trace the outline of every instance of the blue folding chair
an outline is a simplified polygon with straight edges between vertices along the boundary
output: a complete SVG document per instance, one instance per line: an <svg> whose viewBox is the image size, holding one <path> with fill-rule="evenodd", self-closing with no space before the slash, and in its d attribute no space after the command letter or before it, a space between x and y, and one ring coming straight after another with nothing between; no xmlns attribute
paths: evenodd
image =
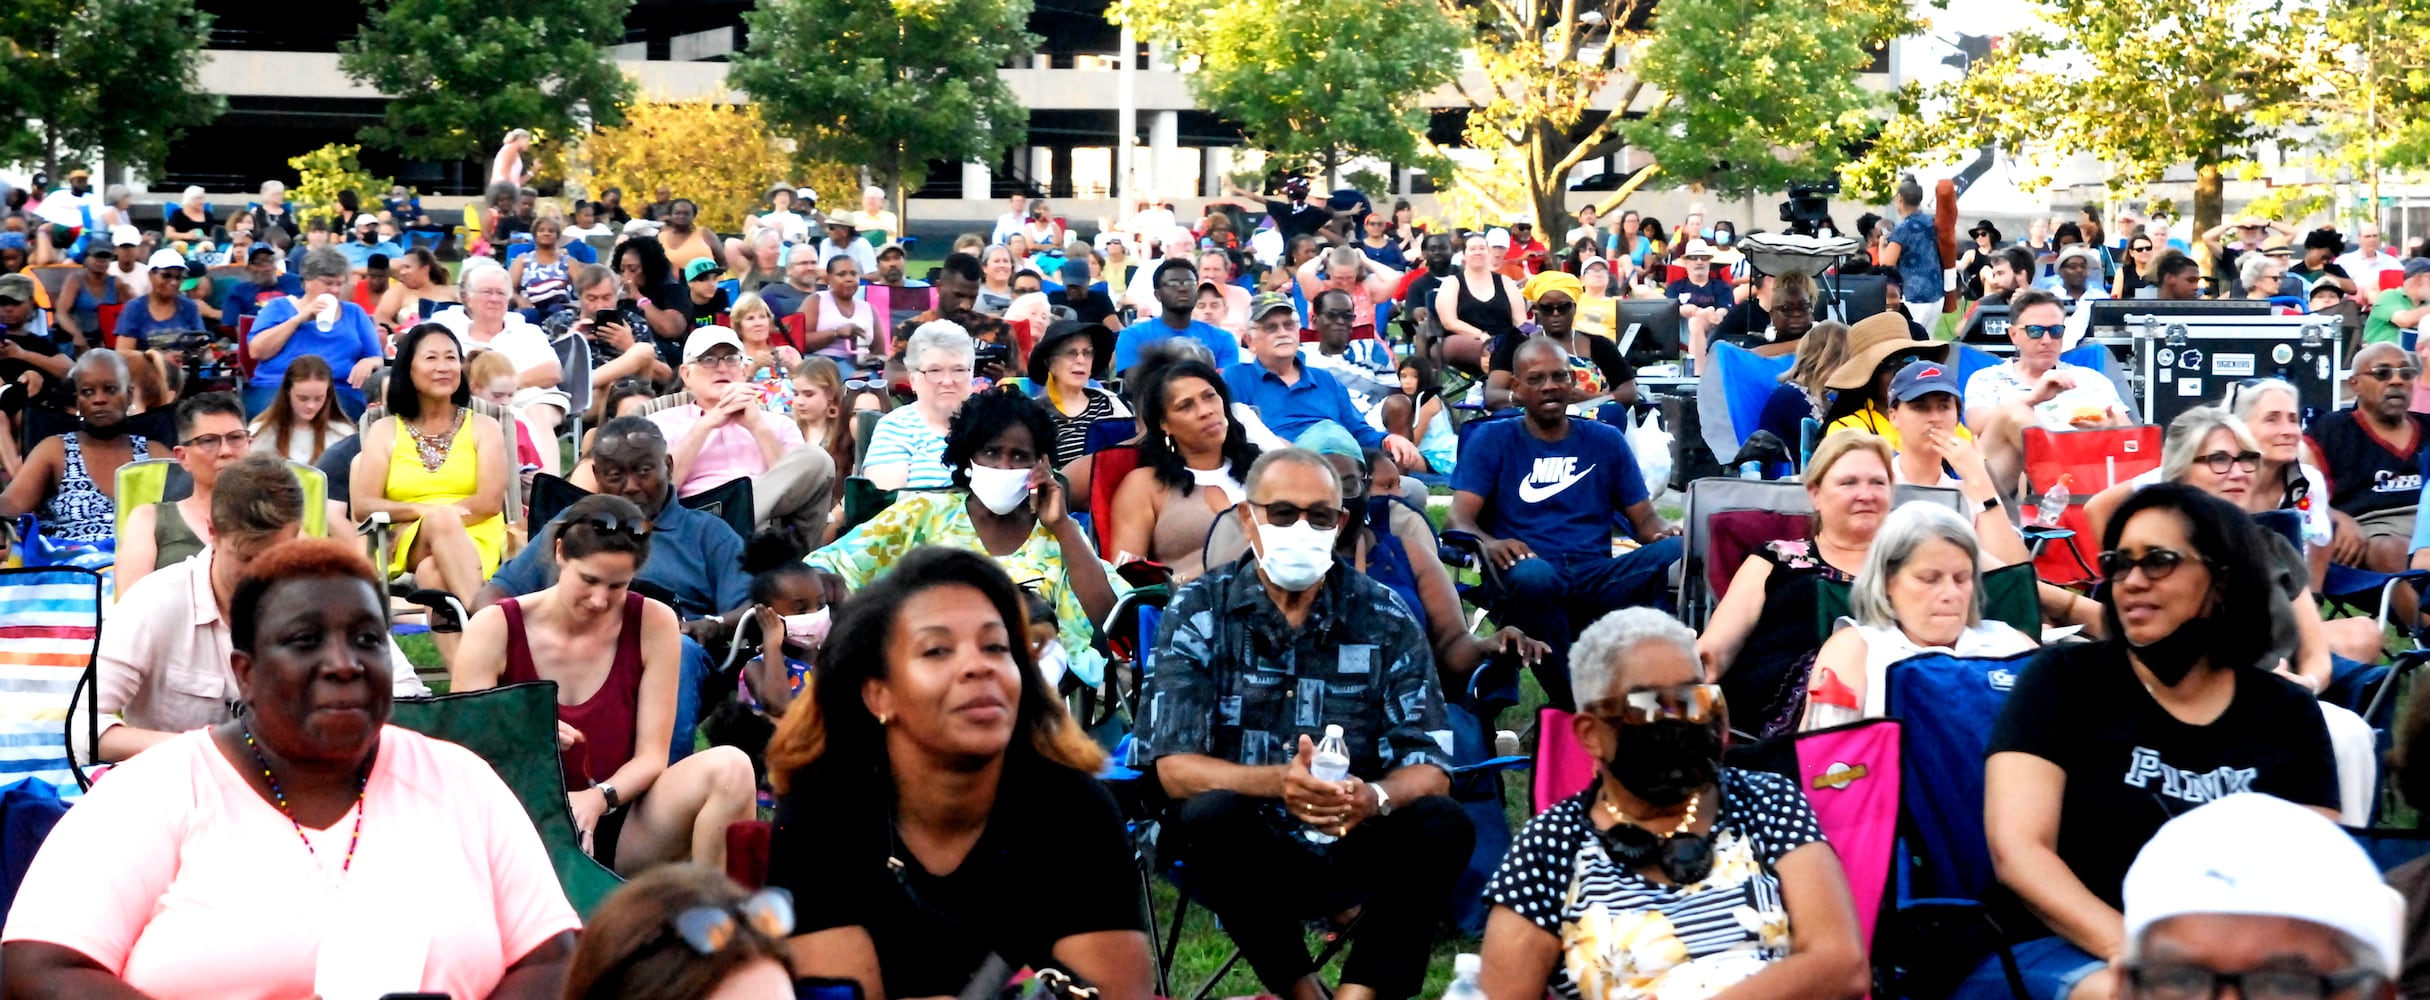
<svg viewBox="0 0 2430 1000"><path fill-rule="evenodd" d="M1877 935L1876 964L1891 996L1943 998L1986 957L1997 954L2016 1000L2027 1000L2023 979L2004 934L1985 903L1999 888L1984 831L1984 763L1990 730L2015 681L2035 653L2005 658L1963 658L1942 654L1918 655L1890 666L1886 677L1888 715L1904 722L1906 740L1902 756L1902 812L1895 873L1894 906Z"/></svg>

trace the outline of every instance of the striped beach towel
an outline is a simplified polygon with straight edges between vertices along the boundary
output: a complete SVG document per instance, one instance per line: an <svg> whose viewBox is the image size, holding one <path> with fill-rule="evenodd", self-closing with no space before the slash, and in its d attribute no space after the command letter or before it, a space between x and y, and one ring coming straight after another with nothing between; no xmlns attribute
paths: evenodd
<svg viewBox="0 0 2430 1000"><path fill-rule="evenodd" d="M0 569L0 783L35 777L59 787L63 796L73 796L78 788L67 752L65 725L73 693L96 657L103 592L103 576L87 568L54 567Z"/></svg>

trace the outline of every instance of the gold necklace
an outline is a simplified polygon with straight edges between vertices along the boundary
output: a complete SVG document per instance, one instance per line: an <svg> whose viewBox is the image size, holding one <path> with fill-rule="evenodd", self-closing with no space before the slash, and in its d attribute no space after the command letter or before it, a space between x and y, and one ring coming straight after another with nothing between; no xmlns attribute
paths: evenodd
<svg viewBox="0 0 2430 1000"><path fill-rule="evenodd" d="M1689 830L1697 819L1702 793L1701 788L1689 798L1688 807L1679 822L1661 836L1670 837ZM1606 814L1617 823L1624 823L1648 830L1644 823L1624 813L1608 799L1599 796L1599 804Z"/></svg>

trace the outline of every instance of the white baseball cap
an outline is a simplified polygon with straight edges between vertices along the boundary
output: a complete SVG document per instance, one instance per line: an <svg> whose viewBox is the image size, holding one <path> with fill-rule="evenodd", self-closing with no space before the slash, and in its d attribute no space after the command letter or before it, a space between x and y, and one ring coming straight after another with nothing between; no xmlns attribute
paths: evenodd
<svg viewBox="0 0 2430 1000"><path fill-rule="evenodd" d="M1507 229L1493 228L1486 235L1487 244L1491 248L1508 249L1511 245L1511 237Z"/></svg>
<svg viewBox="0 0 2430 1000"><path fill-rule="evenodd" d="M747 351L739 337L734 331L727 327L712 325L694 330L685 341L682 356L683 363L690 364L696 362L711 349L719 345L731 346L739 353L747 355Z"/></svg>
<svg viewBox="0 0 2430 1000"><path fill-rule="evenodd" d="M110 233L112 244L116 246L139 246L142 241L141 232L134 226L126 224L120 224L111 228Z"/></svg>
<svg viewBox="0 0 2430 1000"><path fill-rule="evenodd" d="M2403 952L2402 932L2406 911L2404 899L2385 883L2371 858L2334 822L2306 807L2259 793L2238 793L2212 801L2167 822L2146 842L2124 877L2122 892L2129 956L2137 953L2146 930L2159 922L2181 915L2202 914L2281 917L2324 926L2352 937L2371 951L2373 971L2395 978Z"/></svg>
<svg viewBox="0 0 2430 1000"><path fill-rule="evenodd" d="M147 268L154 270L167 269L188 269L188 260L174 249L164 248L156 251L147 261Z"/></svg>

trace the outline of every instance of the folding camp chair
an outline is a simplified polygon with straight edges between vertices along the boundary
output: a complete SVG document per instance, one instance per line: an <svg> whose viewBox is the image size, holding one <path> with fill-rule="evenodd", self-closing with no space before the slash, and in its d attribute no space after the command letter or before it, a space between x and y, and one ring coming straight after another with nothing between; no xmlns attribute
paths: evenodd
<svg viewBox="0 0 2430 1000"><path fill-rule="evenodd" d="M1905 724L1897 893L1882 940L1893 948L1875 959L1892 996L1943 997L1989 955L1998 954L2016 1000L2027 1000L2022 978L2004 934L1985 903L1998 889L1984 830L1984 759L1991 727L2016 680L2035 653L2005 658L1963 658L1942 654L1919 655L1892 665L1886 674L1888 713Z"/></svg>
<svg viewBox="0 0 2430 1000"><path fill-rule="evenodd" d="M142 506L163 501L169 494L176 480L186 475L175 458L154 458L121 466L116 475L116 534L123 536L126 524L134 511ZM325 474L315 466L289 460L287 464L303 489L304 510L300 530L307 537L327 537L327 480ZM181 495L191 495L190 479L180 489Z"/></svg>
<svg viewBox="0 0 2430 1000"><path fill-rule="evenodd" d="M391 724L463 746L486 761L515 794L539 832L561 886L577 913L586 917L622 880L580 848L565 792L559 753L556 743L557 685L550 681L537 681L430 698L397 700L392 707Z"/></svg>
<svg viewBox="0 0 2430 1000"><path fill-rule="evenodd" d="M2099 577L2090 564L2100 539L2090 537L2090 523L2082 505L2099 492L2160 467L2162 427L2148 426L2057 432L2028 427L2023 434L2024 463L2031 496L2037 499L2066 476L2071 504L2060 516L2057 532L2036 532L2038 545L2035 564L2043 579L2064 586L2088 585Z"/></svg>
<svg viewBox="0 0 2430 1000"><path fill-rule="evenodd" d="M34 778L58 787L63 796L73 797L90 784L74 764L69 749L69 723L80 703L89 716L96 713L91 696L78 697L79 687L89 687L95 671L104 600L104 576L94 569L68 566L0 568L0 767L15 779Z"/></svg>
<svg viewBox="0 0 2430 1000"><path fill-rule="evenodd" d="M569 396L567 429L578 450L581 442L584 416L593 405L592 358L588 337L572 331L569 326L569 332L551 344L561 365L562 377L559 388ZM555 442L548 442L545 446L554 450Z"/></svg>
<svg viewBox="0 0 2430 1000"><path fill-rule="evenodd" d="M1732 344L1718 343L1711 345L1705 360L1699 366L1695 407L1704 442L1717 459L1739 454L1749 436L1759 429L1762 411L1794 360L1793 354L1768 358Z"/></svg>
<svg viewBox="0 0 2430 1000"><path fill-rule="evenodd" d="M1679 566L1677 603L1682 621L1701 631L1747 553L1764 541L1800 537L1811 530L1812 503L1802 484L1792 480L1755 480L1715 477L1690 482L1681 519L1683 550ZM1959 491L1950 488L1901 485L1894 488L1894 501L1901 504L1920 500L1944 504L1964 516L1972 512ZM1731 516L1737 512L1755 512L1744 516ZM1793 527L1801 529L1794 533L1782 533Z"/></svg>

